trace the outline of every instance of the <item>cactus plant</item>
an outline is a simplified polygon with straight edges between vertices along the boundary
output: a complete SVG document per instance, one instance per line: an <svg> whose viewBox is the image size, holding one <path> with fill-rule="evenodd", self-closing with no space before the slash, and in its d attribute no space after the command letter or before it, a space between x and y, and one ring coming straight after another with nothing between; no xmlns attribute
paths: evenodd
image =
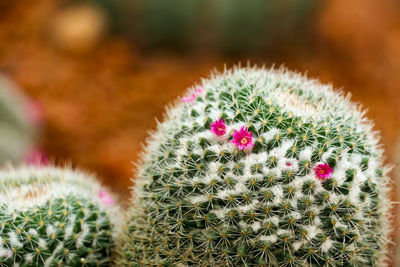
<svg viewBox="0 0 400 267"><path fill-rule="evenodd" d="M76 171L51 167L40 168L32 167L24 167L20 169L9 169L0 172L0 266L109 266L111 261L110 256L110 251L113 247L113 214L115 210L112 200L104 189L89 175Z"/></svg>
<svg viewBox="0 0 400 267"><path fill-rule="evenodd" d="M151 136L143 153L143 161L139 166L126 233L119 246L121 265L128 266L361 266L384 266L390 227L387 168L382 164L382 152L377 142L378 137L358 107L349 101L349 97L334 91L332 87L285 69L237 68L201 81L202 85L191 89L181 102L168 110L166 119Z"/></svg>
<svg viewBox="0 0 400 267"><path fill-rule="evenodd" d="M29 109L30 102L24 95L20 93L15 85L7 78L0 75L0 166L7 162L18 162L28 155L32 147L37 125L33 120L34 118L30 119L29 116L33 116L34 111Z"/></svg>

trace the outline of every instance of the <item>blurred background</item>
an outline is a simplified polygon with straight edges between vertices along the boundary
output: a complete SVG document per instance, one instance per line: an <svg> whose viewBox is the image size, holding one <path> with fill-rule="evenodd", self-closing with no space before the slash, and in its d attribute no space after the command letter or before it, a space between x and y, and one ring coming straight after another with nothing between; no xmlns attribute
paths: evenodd
<svg viewBox="0 0 400 267"><path fill-rule="evenodd" d="M183 94L185 89L209 74L212 69L223 70L224 66L255 64L269 66L283 64L289 68L308 74L352 94L353 100L368 108L367 116L375 121L375 129L381 132L388 163L397 166L400 159L400 1L396 0L245 0L136 0L23 0L0 0L0 163L5 165L8 160L16 162L23 160L36 164L45 164L49 160L61 165L66 163L98 174L99 178L122 198L128 197L134 165L139 158L141 146L150 130L155 129L155 118L162 119L164 106ZM393 171L391 175L394 182L400 171ZM398 201L397 191L393 189L393 200ZM393 256L392 266L396 266Z"/></svg>

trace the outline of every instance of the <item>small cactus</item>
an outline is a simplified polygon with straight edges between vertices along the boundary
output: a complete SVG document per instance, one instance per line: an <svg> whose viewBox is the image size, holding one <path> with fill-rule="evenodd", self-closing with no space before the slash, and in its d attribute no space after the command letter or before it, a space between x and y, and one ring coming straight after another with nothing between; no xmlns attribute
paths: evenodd
<svg viewBox="0 0 400 267"><path fill-rule="evenodd" d="M9 79L4 76L0 75L0 166L4 165L6 162L17 163L24 159L32 148L35 134L37 126L35 121L29 117L34 115L35 111L29 109L30 101L22 94L18 90L18 89Z"/></svg>
<svg viewBox="0 0 400 267"><path fill-rule="evenodd" d="M296 73L279 69L236 68L202 81L201 86L195 88L178 104L169 110L165 121L151 137L145 150L134 189L131 211L125 237L119 246L121 256L119 263L126 266L369 266L385 266L390 227L387 168L382 164L382 151L377 143L379 138L362 112L345 96L332 90L331 86L321 84Z"/></svg>
<svg viewBox="0 0 400 267"><path fill-rule="evenodd" d="M111 262L110 252L113 247L113 227L111 214L113 213L112 201L109 196L92 177L82 173L74 171L49 167L43 168L26 167L21 169L4 170L0 172L0 266L109 266Z"/></svg>

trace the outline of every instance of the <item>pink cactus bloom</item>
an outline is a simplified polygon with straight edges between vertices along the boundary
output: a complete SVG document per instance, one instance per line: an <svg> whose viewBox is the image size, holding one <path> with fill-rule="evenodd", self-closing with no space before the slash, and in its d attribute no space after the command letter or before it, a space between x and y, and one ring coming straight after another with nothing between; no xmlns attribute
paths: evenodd
<svg viewBox="0 0 400 267"><path fill-rule="evenodd" d="M187 103L191 103L196 99L196 95L194 93L189 96L188 97L184 97L182 98L182 102Z"/></svg>
<svg viewBox="0 0 400 267"><path fill-rule="evenodd" d="M252 141L252 132L243 126L242 126L239 131L235 130L234 131L233 136L233 140L230 141L230 142L235 144L239 149L239 150L243 150L253 146L254 144Z"/></svg>
<svg viewBox="0 0 400 267"><path fill-rule="evenodd" d="M47 155L41 150L37 148L33 148L26 157L25 159L25 163L29 166L45 166L49 165L49 161Z"/></svg>
<svg viewBox="0 0 400 267"><path fill-rule="evenodd" d="M187 97L183 97L182 100L182 102L187 103L192 103L197 97L198 96L204 91L204 87L202 86L201 86L197 88L191 95Z"/></svg>
<svg viewBox="0 0 400 267"><path fill-rule="evenodd" d="M314 169L316 177L321 180L325 180L331 177L331 175L333 171L331 167L326 163L325 164L321 164L317 165Z"/></svg>
<svg viewBox="0 0 400 267"><path fill-rule="evenodd" d="M288 162L286 162L286 166L289 167L293 166L292 165L292 163Z"/></svg>
<svg viewBox="0 0 400 267"><path fill-rule="evenodd" d="M211 131L218 136L223 136L225 134L226 130L226 128L225 121L221 119L218 120L210 124L211 128Z"/></svg>
<svg viewBox="0 0 400 267"><path fill-rule="evenodd" d="M202 93L204 91L204 87L202 86L198 87L195 91L196 96L197 95Z"/></svg>
<svg viewBox="0 0 400 267"><path fill-rule="evenodd" d="M101 190L98 195L98 196L105 205L110 206L114 205L114 202L110 195L105 191Z"/></svg>

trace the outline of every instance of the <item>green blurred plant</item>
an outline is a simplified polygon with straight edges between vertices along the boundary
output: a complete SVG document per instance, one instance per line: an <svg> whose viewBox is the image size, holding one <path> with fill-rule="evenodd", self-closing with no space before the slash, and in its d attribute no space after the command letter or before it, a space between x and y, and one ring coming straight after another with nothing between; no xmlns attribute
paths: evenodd
<svg viewBox="0 0 400 267"><path fill-rule="evenodd" d="M289 0L279 1L249 0L245 1L241 0L150 0L142 1L120 0L115 1L103 0L92 0L102 5L108 10L116 30L124 34L135 44L147 49L162 48L170 48L182 51L186 50L219 51L226 53L258 52L282 44L291 45L305 39L308 24L312 21L314 9L319 5L317 1L309 0Z"/></svg>
<svg viewBox="0 0 400 267"><path fill-rule="evenodd" d="M37 111L30 100L28 100L8 78L0 75L0 166L7 162L19 162L27 156L32 148L37 128L37 119L36 115Z"/></svg>

